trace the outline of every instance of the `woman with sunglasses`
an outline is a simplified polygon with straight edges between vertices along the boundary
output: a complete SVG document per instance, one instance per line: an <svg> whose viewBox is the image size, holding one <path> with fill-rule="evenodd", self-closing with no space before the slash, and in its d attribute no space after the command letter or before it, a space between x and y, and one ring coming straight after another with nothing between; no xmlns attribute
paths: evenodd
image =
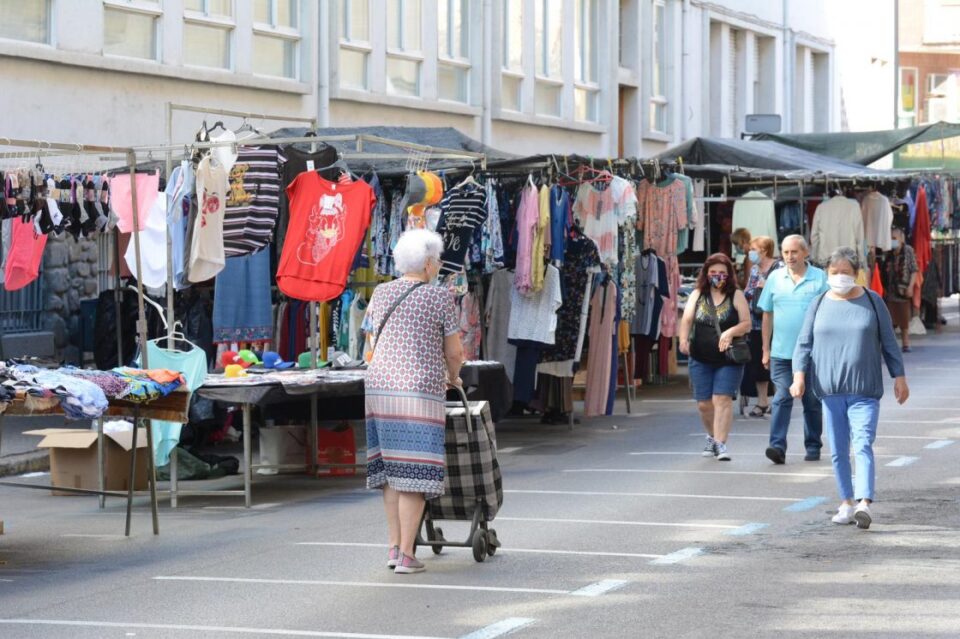
<svg viewBox="0 0 960 639"><path fill-rule="evenodd" d="M733 418L733 402L740 386L744 365L731 363L724 354L732 345L734 338L745 336L751 332L751 319L748 304L744 295L737 287L733 263L725 254L717 253L707 259L699 274L696 287L687 302L681 322L679 340L680 351L689 356L689 372L694 395L706 433L706 445L703 451L705 457L714 457L720 461L729 461L731 457L726 444Z"/></svg>

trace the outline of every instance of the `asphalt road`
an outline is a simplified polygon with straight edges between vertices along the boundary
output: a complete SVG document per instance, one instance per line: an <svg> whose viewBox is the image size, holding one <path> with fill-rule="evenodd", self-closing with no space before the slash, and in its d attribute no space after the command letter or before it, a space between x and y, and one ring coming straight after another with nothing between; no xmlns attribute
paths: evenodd
<svg viewBox="0 0 960 639"><path fill-rule="evenodd" d="M429 570L419 575L397 576L385 569L385 533L378 494L366 491L359 477L314 481L293 476L256 480L254 509L242 509L237 498L186 498L176 511L161 501L161 536L151 536L146 500L139 500L132 539L123 539L123 504L113 500L102 513L91 497L50 497L44 492L0 488L0 516L7 530L0 540L0 637L109 638L118 637L497 637L510 632L517 637L871 637L960 637L960 381L960 332L919 338L906 363L913 396L906 406L896 406L890 391L883 401L877 452L878 498L870 531L830 523L837 502L829 459L804 463L799 411L791 428L788 464L774 467L765 458L767 419L736 420L729 464L700 457L703 438L687 389L681 384L643 391L633 414L586 421L574 431L527 421L500 424L498 435L506 501L494 525L504 546L495 556L477 564L468 550L450 549L435 557L427 548L419 551ZM466 534L463 524L443 524L448 538Z"/></svg>

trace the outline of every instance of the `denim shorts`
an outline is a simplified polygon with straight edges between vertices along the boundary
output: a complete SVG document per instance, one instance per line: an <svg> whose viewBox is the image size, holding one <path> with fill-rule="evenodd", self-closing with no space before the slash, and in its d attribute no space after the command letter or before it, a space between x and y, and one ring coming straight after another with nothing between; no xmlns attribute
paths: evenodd
<svg viewBox="0 0 960 639"><path fill-rule="evenodd" d="M689 374L693 390L693 396L696 401L710 401L714 395L727 396L735 398L739 390L744 368L744 365L722 365L718 366L701 362L691 357L688 364Z"/></svg>

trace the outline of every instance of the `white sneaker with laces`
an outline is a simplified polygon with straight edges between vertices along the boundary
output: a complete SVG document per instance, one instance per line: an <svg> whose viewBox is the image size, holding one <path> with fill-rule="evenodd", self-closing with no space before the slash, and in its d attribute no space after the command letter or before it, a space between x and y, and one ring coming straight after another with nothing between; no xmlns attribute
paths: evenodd
<svg viewBox="0 0 960 639"><path fill-rule="evenodd" d="M717 443L709 434L706 438L706 444L702 452L702 457L713 457L717 455Z"/></svg>
<svg viewBox="0 0 960 639"><path fill-rule="evenodd" d="M731 461L731 456L729 452L725 443L717 441L716 444L716 459L719 461Z"/></svg>
<svg viewBox="0 0 960 639"><path fill-rule="evenodd" d="M837 524L846 525L854 523L854 506L847 504L841 504L836 515L832 516L832 522Z"/></svg>
<svg viewBox="0 0 960 639"><path fill-rule="evenodd" d="M856 508L853 514L853 517L859 529L869 529L872 521L869 505L861 502Z"/></svg>

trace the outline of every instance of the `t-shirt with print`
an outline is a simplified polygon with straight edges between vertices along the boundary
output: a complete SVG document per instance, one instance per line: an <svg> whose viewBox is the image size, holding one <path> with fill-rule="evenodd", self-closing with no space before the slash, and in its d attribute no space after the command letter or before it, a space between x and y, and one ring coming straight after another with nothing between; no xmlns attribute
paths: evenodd
<svg viewBox="0 0 960 639"><path fill-rule="evenodd" d="M617 264L619 258L617 241L619 234L619 226L636 219L637 196L635 190L630 182L620 177L613 177L605 189L599 190L590 183L583 183L578 190L573 209L575 215L582 225L585 234L597 243L602 262L608 264Z"/></svg>
<svg viewBox="0 0 960 639"><path fill-rule="evenodd" d="M196 283L214 278L225 266L225 256L223 230L224 210L228 187L228 177L224 166L207 154L201 159L196 171L197 211L190 243L188 281Z"/></svg>
<svg viewBox="0 0 960 639"><path fill-rule="evenodd" d="M246 255L262 248L270 243L278 217L280 188L280 170L285 158L276 147L264 146L239 147L237 160L229 172L229 189L223 226L224 250L227 257Z"/></svg>
<svg viewBox="0 0 960 639"><path fill-rule="evenodd" d="M474 232L486 219L486 190L476 183L469 183L449 189L439 204L441 215L436 231L443 236L444 248L442 256L441 275L460 272L464 265L467 252Z"/></svg>
<svg viewBox="0 0 960 639"><path fill-rule="evenodd" d="M551 345L555 344L558 321L557 312L563 303L559 271L553 264L546 266L543 289L528 295L523 295L514 287L511 292L511 304L508 337L511 342L515 340L526 340Z"/></svg>
<svg viewBox="0 0 960 639"><path fill-rule="evenodd" d="M361 179L348 184L339 184L325 179L315 172L303 172L286 188L290 204L290 219L277 274L277 284L282 292L293 298L308 301L327 301L338 297L344 290L357 250L365 236L376 199L372 188Z"/></svg>

